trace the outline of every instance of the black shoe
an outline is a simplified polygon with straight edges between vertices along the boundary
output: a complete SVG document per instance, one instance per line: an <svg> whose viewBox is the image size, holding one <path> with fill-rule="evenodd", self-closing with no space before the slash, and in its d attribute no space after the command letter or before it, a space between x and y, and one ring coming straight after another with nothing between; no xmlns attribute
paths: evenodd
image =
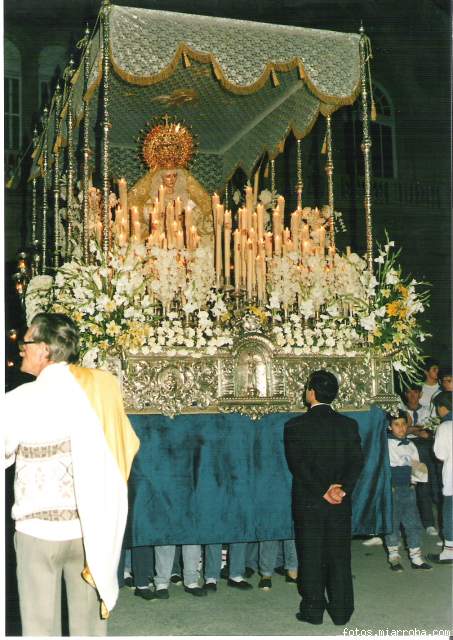
<svg viewBox="0 0 453 640"><path fill-rule="evenodd" d="M285 578L285 582L293 584L297 584L297 578L293 578L293 577L287 574Z"/></svg>
<svg viewBox="0 0 453 640"><path fill-rule="evenodd" d="M284 576L286 572L283 566L279 566L274 569L274 572L279 575Z"/></svg>
<svg viewBox="0 0 453 640"><path fill-rule="evenodd" d="M160 589L159 589L154 592L155 598L160 599L169 599L169 593L168 589L164 588Z"/></svg>
<svg viewBox="0 0 453 640"><path fill-rule="evenodd" d="M152 600L156 598L155 594L149 587L140 589L141 588L136 587L134 593L134 595L146 600Z"/></svg>
<svg viewBox="0 0 453 640"><path fill-rule="evenodd" d="M217 584L213 582L209 582L204 584L204 589L207 591L217 592Z"/></svg>
<svg viewBox="0 0 453 640"><path fill-rule="evenodd" d="M262 577L259 582L258 587L263 590L270 590L272 587L272 582L270 577Z"/></svg>
<svg viewBox="0 0 453 640"><path fill-rule="evenodd" d="M198 587L184 587L185 592L189 593L194 596L199 597L203 596L207 596L207 592L204 588Z"/></svg>
<svg viewBox="0 0 453 640"><path fill-rule="evenodd" d="M255 570L250 567L246 567L245 570L244 575L247 579L254 575L255 571Z"/></svg>
<svg viewBox="0 0 453 640"><path fill-rule="evenodd" d="M251 584L244 580L239 581L235 581L230 579L229 578L227 582L228 586L242 590L248 590L254 588Z"/></svg>
<svg viewBox="0 0 453 640"><path fill-rule="evenodd" d="M420 564L416 564L412 562L411 563L411 567L416 570L426 570L424 571L432 570L432 566L425 562L423 562Z"/></svg>
<svg viewBox="0 0 453 640"><path fill-rule="evenodd" d="M300 612L296 614L296 618L301 622L306 622L310 624L317 625L321 625L323 621L322 622L322 617L321 619L317 618L310 618L308 617L304 614Z"/></svg>
<svg viewBox="0 0 453 640"><path fill-rule="evenodd" d="M394 564L390 564L390 569L394 572L403 572L404 568L403 567L400 563L392 563Z"/></svg>
<svg viewBox="0 0 453 640"><path fill-rule="evenodd" d="M124 579L124 586L126 586L130 588L133 588L134 584L133 582L133 578L130 576L129 576Z"/></svg>
<svg viewBox="0 0 453 640"><path fill-rule="evenodd" d="M440 554L434 554L428 553L427 555L427 559L436 564L440 564L449 565L453 564L453 559L440 559Z"/></svg>
<svg viewBox="0 0 453 640"><path fill-rule="evenodd" d="M177 574L173 574L170 579L171 583L175 585L181 585L182 583L182 578L181 576Z"/></svg>

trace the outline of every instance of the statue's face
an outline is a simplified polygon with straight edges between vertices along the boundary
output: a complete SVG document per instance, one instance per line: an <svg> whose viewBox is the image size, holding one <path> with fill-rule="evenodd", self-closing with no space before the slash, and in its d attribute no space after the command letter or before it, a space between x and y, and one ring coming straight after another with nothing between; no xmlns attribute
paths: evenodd
<svg viewBox="0 0 453 640"><path fill-rule="evenodd" d="M162 182L166 189L170 190L171 192L174 188L176 183L177 177L177 173L173 171L169 171L165 173L164 173L162 177Z"/></svg>

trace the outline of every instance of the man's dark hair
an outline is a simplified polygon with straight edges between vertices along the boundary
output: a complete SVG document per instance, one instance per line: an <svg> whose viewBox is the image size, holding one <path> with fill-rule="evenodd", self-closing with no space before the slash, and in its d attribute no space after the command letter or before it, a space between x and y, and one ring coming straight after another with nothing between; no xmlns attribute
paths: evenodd
<svg viewBox="0 0 453 640"><path fill-rule="evenodd" d="M425 360L423 367L423 369L426 373L433 366L440 366L440 362L436 359L432 357L427 357Z"/></svg>
<svg viewBox="0 0 453 640"><path fill-rule="evenodd" d="M446 367L442 367L439 374L439 381L442 381L443 378L452 376L452 367L450 366Z"/></svg>
<svg viewBox="0 0 453 640"><path fill-rule="evenodd" d="M432 401L435 407L442 407L446 408L450 413L452 410L452 393L447 391L442 391L434 397Z"/></svg>
<svg viewBox="0 0 453 640"><path fill-rule="evenodd" d="M76 323L69 317L60 313L38 313L31 322L30 327L33 331L32 335L34 340L43 341L49 348L49 359L55 362L65 362L72 363L77 362L79 355L79 333Z"/></svg>
<svg viewBox="0 0 453 640"><path fill-rule="evenodd" d="M315 397L318 402L330 404L334 400L337 395L339 387L338 380L334 374L325 370L319 370L310 374L307 385L307 388L313 390L315 394Z"/></svg>

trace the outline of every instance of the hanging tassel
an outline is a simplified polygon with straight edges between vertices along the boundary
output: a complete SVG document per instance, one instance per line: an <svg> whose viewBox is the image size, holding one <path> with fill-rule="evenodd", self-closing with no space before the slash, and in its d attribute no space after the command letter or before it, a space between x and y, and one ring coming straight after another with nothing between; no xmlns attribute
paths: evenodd
<svg viewBox="0 0 453 640"><path fill-rule="evenodd" d="M271 72L271 77L274 87L278 87L280 84L280 82L276 73L274 69L272 69Z"/></svg>
<svg viewBox="0 0 453 640"><path fill-rule="evenodd" d="M376 121L377 119L377 115L375 103L373 98L372 97L371 104L371 121Z"/></svg>
<svg viewBox="0 0 453 640"><path fill-rule="evenodd" d="M268 178L269 176L269 162L267 162L263 173L263 177Z"/></svg>
<svg viewBox="0 0 453 640"><path fill-rule="evenodd" d="M303 66L301 62L299 62L298 65L298 70L299 78L302 80L306 79L305 78L305 71Z"/></svg>
<svg viewBox="0 0 453 640"><path fill-rule="evenodd" d="M213 61L212 65L213 71L215 77L219 82L222 78L222 75L217 65Z"/></svg>
<svg viewBox="0 0 453 640"><path fill-rule="evenodd" d="M189 58L185 50L184 49L182 53L183 59L183 63L185 68L187 68L191 66L191 63Z"/></svg>
<svg viewBox="0 0 453 640"><path fill-rule="evenodd" d="M321 154L324 155L327 153L327 132L326 132L323 143L321 151Z"/></svg>

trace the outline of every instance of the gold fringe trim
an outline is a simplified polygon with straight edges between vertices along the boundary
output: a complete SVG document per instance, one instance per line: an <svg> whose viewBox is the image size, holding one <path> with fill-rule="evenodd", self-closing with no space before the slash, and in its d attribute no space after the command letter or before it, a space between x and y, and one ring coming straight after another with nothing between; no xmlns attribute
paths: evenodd
<svg viewBox="0 0 453 640"><path fill-rule="evenodd" d="M280 82L276 73L274 69L272 69L271 72L272 84L273 82L274 87L276 87L280 86Z"/></svg>
<svg viewBox="0 0 453 640"><path fill-rule="evenodd" d="M327 153L327 134L326 132L323 143L321 150L321 154L324 155Z"/></svg>
<svg viewBox="0 0 453 640"><path fill-rule="evenodd" d="M81 573L82 577L92 588L96 589L96 586L90 571L86 565ZM100 604L100 615L101 619L106 620L110 617L110 613L105 604L101 599Z"/></svg>
<svg viewBox="0 0 453 640"><path fill-rule="evenodd" d="M187 54L185 50L183 50L182 54L184 67L187 68L191 67L191 64L190 59Z"/></svg>
<svg viewBox="0 0 453 640"><path fill-rule="evenodd" d="M261 89L268 82L272 72L289 72L296 68L303 77L312 93L321 100L337 105L349 105L354 102L360 90L360 75L357 79L357 82L350 95L344 97L340 97L327 94L321 91L310 78L301 59L296 57L286 63L267 63L261 76L253 83L245 87L230 82L226 77L221 67L212 53L204 53L193 50L185 43L180 43L171 61L163 70L152 76L137 76L126 71L115 61L112 51L112 44L110 44L110 59L113 70L120 78L129 83L141 86L149 86L168 79L175 71L181 58L186 56L200 63L211 64L214 70L214 74L224 88L235 94L246 95L254 93Z"/></svg>
<svg viewBox="0 0 453 640"><path fill-rule="evenodd" d="M371 101L371 121L376 121L377 119L377 113L375 103L373 98Z"/></svg>

